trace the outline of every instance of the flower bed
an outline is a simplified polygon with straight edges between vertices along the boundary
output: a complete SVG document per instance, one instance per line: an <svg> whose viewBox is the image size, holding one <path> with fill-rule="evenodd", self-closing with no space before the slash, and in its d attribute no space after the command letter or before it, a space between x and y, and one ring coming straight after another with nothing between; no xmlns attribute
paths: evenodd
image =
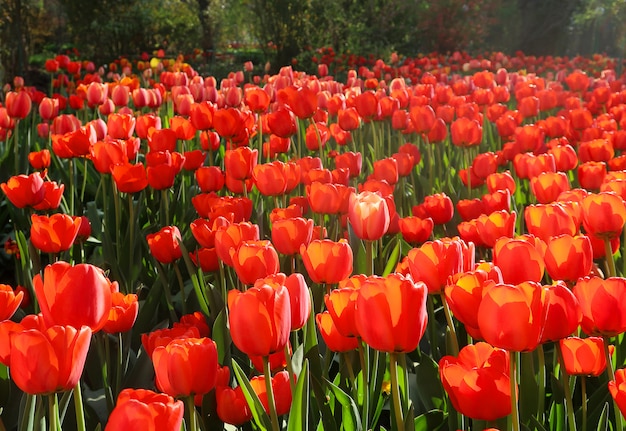
<svg viewBox="0 0 626 431"><path fill-rule="evenodd" d="M108 72L63 56L45 62L53 82L49 95L26 85L19 77L8 88L0 112L0 220L6 240L4 261L15 269L0 289L1 418L5 428L124 429L141 424L142 429L209 429L404 429L408 430L559 429L623 429L620 409L625 410L626 263L620 242L626 220L626 119L625 82L613 59L507 57L499 52L481 59L458 54L373 62L336 81L321 62L318 77L285 68L276 76L254 76L251 63L219 83L179 60L122 61Z"/></svg>

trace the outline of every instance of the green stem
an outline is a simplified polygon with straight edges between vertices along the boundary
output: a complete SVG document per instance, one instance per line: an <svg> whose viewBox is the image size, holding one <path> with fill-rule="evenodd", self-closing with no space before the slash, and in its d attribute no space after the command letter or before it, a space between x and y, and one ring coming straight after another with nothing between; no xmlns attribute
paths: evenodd
<svg viewBox="0 0 626 431"><path fill-rule="evenodd" d="M19 423L19 431L33 430L34 426L37 402L37 396L30 394L25 394L26 398L25 399L24 408Z"/></svg>
<svg viewBox="0 0 626 431"><path fill-rule="evenodd" d="M58 402L57 398L56 393L48 395L49 419L49 431L57 431L60 429L59 425Z"/></svg>
<svg viewBox="0 0 626 431"><path fill-rule="evenodd" d="M394 411L396 423L396 429L400 430L404 429L404 421L402 408L401 403L400 389L398 381L397 360L397 355L395 352L389 354L390 362L391 386L393 402Z"/></svg>
<svg viewBox="0 0 626 431"><path fill-rule="evenodd" d="M456 331L448 305L446 299L444 292L442 291L440 294L447 323L450 332L452 347L453 350L451 354L454 356L458 356L459 350L459 345L457 337Z"/></svg>
<svg viewBox="0 0 626 431"><path fill-rule="evenodd" d="M440 357L437 339L437 332L435 316L434 305L434 300L432 295L428 295L427 302L428 324L428 333L432 355L434 360L437 361L441 358Z"/></svg>
<svg viewBox="0 0 626 431"><path fill-rule="evenodd" d="M606 360L607 366L607 370L609 381L615 381L615 376L613 367L613 363L609 349L609 341L608 337L604 337L604 349ZM623 429L622 416L616 401L614 399L614 410L616 426L616 431L622 431Z"/></svg>
<svg viewBox="0 0 626 431"><path fill-rule="evenodd" d="M105 396L109 413L114 407L114 402L109 382L108 369L108 357L105 346L104 347L106 334L102 332L94 334L96 341L96 347L98 355L100 362L101 372L104 388Z"/></svg>
<svg viewBox="0 0 626 431"><path fill-rule="evenodd" d="M289 372L289 380L291 392L293 394L295 394L295 374L293 370L293 366L292 359L291 355L289 351L289 343L286 343L284 349L284 353L286 361L287 369L288 374Z"/></svg>
<svg viewBox="0 0 626 431"><path fill-rule="evenodd" d="M570 378L565 369L564 361L561 348L559 343L555 343L556 348L559 362L561 366L561 372L562 384L564 389L564 393L567 413L568 427L569 431L576 431L576 424L574 414L574 410L572 396L570 388Z"/></svg>
<svg viewBox="0 0 626 431"><path fill-rule="evenodd" d="M545 355L543 345L539 344L537 348L538 362L537 378L538 382L539 391L537 411L537 419L542 419L545 411L545 389L546 385L545 376Z"/></svg>
<svg viewBox="0 0 626 431"><path fill-rule="evenodd" d="M366 272L367 270L366 275L374 275L373 249L373 241L366 240L365 242L366 254L366 263L367 267Z"/></svg>
<svg viewBox="0 0 626 431"><path fill-rule="evenodd" d="M604 238L605 248L605 258L608 266L609 272L609 277L614 277L616 276L616 272L615 263L613 259L613 255L611 246L610 241L608 238Z"/></svg>
<svg viewBox="0 0 626 431"><path fill-rule="evenodd" d="M186 409L189 417L188 420L188 431L194 431L198 430L198 427L196 417L196 411L194 401L194 397L195 396L191 395L185 398Z"/></svg>
<svg viewBox="0 0 626 431"><path fill-rule="evenodd" d="M368 429L369 417L369 353L369 348L363 341L359 339L358 347L363 383L362 394L363 392L362 415L362 423L363 429Z"/></svg>
<svg viewBox="0 0 626 431"><path fill-rule="evenodd" d="M272 424L273 431L278 431L280 430L278 419L274 397L272 385L272 379L269 361L269 356L263 356L263 364L267 397L268 399L268 404L270 411L270 416Z"/></svg>
<svg viewBox="0 0 626 431"><path fill-rule="evenodd" d="M520 422L518 405L517 394L517 381L516 364L517 352L510 352L510 381L511 403L511 411L512 431L520 431Z"/></svg>
<svg viewBox="0 0 626 431"><path fill-rule="evenodd" d="M181 294L182 311L182 315L187 314L186 309L186 305L184 288L184 284L182 275L179 267L175 262L173 265L178 282Z"/></svg>
<svg viewBox="0 0 626 431"><path fill-rule="evenodd" d="M81 386L79 381L73 390L73 394L75 406L76 415L77 431L86 431L85 417L82 396Z"/></svg>
<svg viewBox="0 0 626 431"><path fill-rule="evenodd" d="M165 291L165 298L168 310L170 317L171 324L178 321L172 299L171 291L169 283L167 279L165 271L161 263L155 260L157 270L159 274L159 278L160 278Z"/></svg>
<svg viewBox="0 0 626 431"><path fill-rule="evenodd" d="M132 291L132 287L134 282L132 274L134 266L134 261L133 257L135 256L134 249L134 230L135 224L134 205L133 196L130 192L127 197L128 198L129 214L129 268L128 275L129 279L127 285L127 291Z"/></svg>

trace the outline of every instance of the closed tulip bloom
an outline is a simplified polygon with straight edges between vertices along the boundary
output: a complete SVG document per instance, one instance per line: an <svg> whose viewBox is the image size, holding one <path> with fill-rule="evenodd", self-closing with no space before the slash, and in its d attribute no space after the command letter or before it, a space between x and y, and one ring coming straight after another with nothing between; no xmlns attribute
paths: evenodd
<svg viewBox="0 0 626 431"><path fill-rule="evenodd" d="M103 328L104 333L112 334L128 332L133 326L137 317L139 305L137 294L129 294L125 295L119 292L112 292L111 298L112 300L112 304L107 321Z"/></svg>
<svg viewBox="0 0 626 431"><path fill-rule="evenodd" d="M300 248L300 253L307 272L312 281L316 283L323 283L332 284L337 283L349 277L353 269L353 255L352 250L347 241L342 239L337 242L329 240L313 240L306 246L303 244Z"/></svg>
<svg viewBox="0 0 626 431"><path fill-rule="evenodd" d="M583 225L586 232L594 235L598 237L612 239L619 236L623 228L626 221L626 206L620 197L612 193L606 192L595 194L590 194L582 200Z"/></svg>
<svg viewBox="0 0 626 431"><path fill-rule="evenodd" d="M534 247L531 243L520 239L502 238L496 241L493 251L493 261L495 265L499 267L502 273L504 283L517 284L528 281L540 282L543 277L545 265L541 252Z"/></svg>
<svg viewBox="0 0 626 431"><path fill-rule="evenodd" d="M125 193L135 193L145 189L148 185L148 181L146 169L142 163L134 164L127 163L120 165L114 165L111 169L112 176L119 191Z"/></svg>
<svg viewBox="0 0 626 431"><path fill-rule="evenodd" d="M173 340L165 346L160 346L155 349L152 355L156 378L156 384L160 391L175 397L205 394L212 390L215 386L218 364L217 346L214 341L208 338L182 338Z"/></svg>
<svg viewBox="0 0 626 431"><path fill-rule="evenodd" d="M492 266L488 272L487 269L488 264L483 264L474 271L459 273L452 277L450 281L445 287L445 294L448 305L453 314L458 320L464 324L469 334L476 338L483 339L478 328L478 311L482 297L483 288L488 283L502 283L502 277L499 268Z"/></svg>
<svg viewBox="0 0 626 431"><path fill-rule="evenodd" d="M115 406L108 419L105 431L113 431L139 429L150 431L179 431L182 424L184 412L184 405L182 401L176 400L168 395L144 389L125 389L120 392Z"/></svg>
<svg viewBox="0 0 626 431"><path fill-rule="evenodd" d="M546 204L556 201L558 197L561 193L570 189L569 181L566 175L562 172L544 172L530 179L531 191L539 203Z"/></svg>
<svg viewBox="0 0 626 431"><path fill-rule="evenodd" d="M259 165L255 165L252 171L252 177L259 192L265 196L278 196L285 193L287 186L287 169L286 164L280 161L275 161L273 162Z"/></svg>
<svg viewBox="0 0 626 431"><path fill-rule="evenodd" d="M46 169L50 166L51 158L50 151L47 149L42 149L44 150L29 152L28 158L30 165L36 170L42 170Z"/></svg>
<svg viewBox="0 0 626 431"><path fill-rule="evenodd" d="M151 358L155 349L160 346L165 346L170 343L173 339L182 338L201 338L200 330L196 325L179 322L171 328L167 328L153 331L149 333L145 333L141 335L141 339L142 345L148 356Z"/></svg>
<svg viewBox="0 0 626 431"><path fill-rule="evenodd" d="M368 241L372 241L380 239L386 232L389 227L390 221L390 215L386 200L377 193L364 191L358 194L351 194L349 200L349 206L348 217L352 228L358 238Z"/></svg>
<svg viewBox="0 0 626 431"><path fill-rule="evenodd" d="M337 122L340 128L345 131L352 131L357 129L360 125L360 119L359 114L354 106L349 108L339 110L338 115Z"/></svg>
<svg viewBox="0 0 626 431"><path fill-rule="evenodd" d="M512 195L516 189L516 185L515 181L511 175L509 171L499 173L494 173L488 176L485 181L489 192L493 193L498 190L502 190L507 189Z"/></svg>
<svg viewBox="0 0 626 431"><path fill-rule="evenodd" d="M473 120L466 117L461 117L454 121L451 126L452 143L457 146L467 147L479 145L482 140L482 127L477 120Z"/></svg>
<svg viewBox="0 0 626 431"><path fill-rule="evenodd" d="M348 352L357 349L359 342L356 337L347 337L341 334L338 330L331 315L327 311L316 315L316 323L319 331L327 347L334 352Z"/></svg>
<svg viewBox="0 0 626 431"><path fill-rule="evenodd" d="M545 205L529 205L524 210L525 225L529 233L547 242L554 236L565 235L574 236L578 231L578 226L571 213L567 210L565 206L559 203L552 203Z"/></svg>
<svg viewBox="0 0 626 431"><path fill-rule="evenodd" d="M341 169L348 169L350 178L354 178L359 176L361 172L362 166L362 156L360 152L347 152L337 155L334 159L336 168Z"/></svg>
<svg viewBox="0 0 626 431"><path fill-rule="evenodd" d="M289 375L287 371L280 371L273 376L271 380L272 391L273 391L276 410L278 416L286 415L290 410L292 399L292 395L289 380ZM250 381L250 384L257 395L263 406L265 411L269 413L268 397L266 391L265 377L262 375L253 377Z"/></svg>
<svg viewBox="0 0 626 431"><path fill-rule="evenodd" d="M216 386L217 416L224 422L236 426L242 425L251 420L253 416L242 390L243 389L239 386L234 389L227 386Z"/></svg>
<svg viewBox="0 0 626 431"><path fill-rule="evenodd" d="M38 172L28 175L22 174L8 178L10 179L5 183L0 184L0 188L5 194L11 203L18 208L24 208L28 206L34 206L38 204L45 198L44 180Z"/></svg>
<svg viewBox="0 0 626 431"><path fill-rule="evenodd" d="M246 241L241 243L236 249L230 248L230 255L235 271L241 282L247 285L252 285L259 279L272 274L276 274L279 270L279 259L276 251L270 241L266 240L258 241Z"/></svg>
<svg viewBox="0 0 626 431"><path fill-rule="evenodd" d="M492 421L510 414L511 410L511 401L509 367L509 353L504 350L495 348L484 342L464 347L459 353L458 357L446 356L439 361L439 372L444 387L456 411L473 419Z"/></svg>
<svg viewBox="0 0 626 431"><path fill-rule="evenodd" d="M431 236L434 226L433 220L429 217L424 219L413 216L398 219L400 231L404 240L408 242L409 244L414 245L420 244L426 242Z"/></svg>
<svg viewBox="0 0 626 431"><path fill-rule="evenodd" d="M424 282L428 289L428 293L432 294L441 292L446 284L449 277L463 270L463 257L461 245L459 241L453 241L445 242L437 240L427 242L418 248L414 248L408 252L408 257L409 269L414 280Z"/></svg>
<svg viewBox="0 0 626 431"><path fill-rule="evenodd" d="M258 150L253 150L248 147L239 147L232 150L227 150L224 157L224 162L225 172L233 178L239 180L244 180L252 177L253 170L257 163Z"/></svg>
<svg viewBox="0 0 626 431"><path fill-rule="evenodd" d="M72 390L78 382L82 374L91 338L91 331L89 327L83 326L78 329L72 326L62 326L56 325L42 331L33 329L13 333L11 337L11 347L9 367L12 379L21 390L30 394L50 394L60 391Z"/></svg>
<svg viewBox="0 0 626 431"><path fill-rule="evenodd" d="M593 250L589 238L583 235L573 236L565 234L559 236L553 237L547 241L547 248L544 256L544 260L548 273L553 280L563 280L569 282L575 282L579 278L589 275L593 266Z"/></svg>
<svg viewBox="0 0 626 431"><path fill-rule="evenodd" d="M578 166L577 172L580 185L583 188L591 191L600 189L607 174L606 164L603 162L599 162L589 161Z"/></svg>
<svg viewBox="0 0 626 431"><path fill-rule="evenodd" d="M32 105L32 101L30 96L27 91L19 91L17 92L8 92L5 97L6 97L5 103L8 115L12 118L17 119L23 119L27 117L31 110Z"/></svg>
<svg viewBox="0 0 626 431"><path fill-rule="evenodd" d="M111 294L118 289L117 282L111 283L100 268L89 264L78 264L74 266L61 261L44 267L43 279L38 273L33 279L34 289L44 320L48 326L56 325L89 326L93 332L97 332L106 324L112 304Z"/></svg>
<svg viewBox="0 0 626 431"><path fill-rule="evenodd" d="M267 119L268 126L272 134L282 138L288 138L298 132L298 128L295 115L291 110L284 108L278 108L278 109L268 114Z"/></svg>
<svg viewBox="0 0 626 431"><path fill-rule="evenodd" d="M50 216L41 216L33 214L31 217L31 242L37 249L45 253L58 253L69 249L73 244L80 227L80 219L75 220L69 215L57 213Z"/></svg>
<svg viewBox="0 0 626 431"><path fill-rule="evenodd" d="M129 139L133 134L135 128L136 120L134 116L130 114L123 114L113 113L108 116L107 125L108 135L114 139Z"/></svg>
<svg viewBox="0 0 626 431"><path fill-rule="evenodd" d="M536 348L539 343L546 315L545 296L540 285L532 282L526 282L518 285L502 284L496 284L488 286L483 293L483 298L478 309L478 323L480 331L486 341L494 346L511 351L530 351Z"/></svg>
<svg viewBox="0 0 626 431"><path fill-rule="evenodd" d="M498 239L502 237L513 238L515 231L516 212L497 211L487 215L482 215L476 219L476 226L477 232L483 244L487 247L492 248Z"/></svg>
<svg viewBox="0 0 626 431"><path fill-rule="evenodd" d="M282 273L275 273L259 279L253 284L258 287L266 284L275 288L286 287L289 293L291 316L291 330L295 331L302 328L308 320L311 309L311 301L309 289L303 275L299 273L293 273L288 276ZM258 368L262 371L262 367Z"/></svg>
<svg viewBox="0 0 626 431"><path fill-rule="evenodd" d="M175 132L171 129L160 129L152 128L148 130L148 146L150 151L168 151L172 152L176 150L177 137Z"/></svg>
<svg viewBox="0 0 626 431"><path fill-rule="evenodd" d="M120 140L112 140L107 142L101 141L96 142L90 149L90 156L96 170L103 174L110 174L113 166L128 163L128 159L125 142Z"/></svg>
<svg viewBox="0 0 626 431"><path fill-rule="evenodd" d="M435 225L441 225L450 221L454 214L454 206L451 199L444 193L440 193L424 197L424 201L421 205L426 214L426 217L431 217ZM420 216L414 213L413 215Z"/></svg>
<svg viewBox="0 0 626 431"><path fill-rule="evenodd" d="M574 294L578 300L583 314L581 325L582 330L588 335L610 337L626 332L626 279L619 277L611 277L604 280L598 277L586 277L578 280L573 289Z"/></svg>
<svg viewBox="0 0 626 431"><path fill-rule="evenodd" d="M426 286L420 282L416 282L399 274L391 274L383 278L377 277L368 279L358 291L356 314L356 322L359 334L363 341L376 350L392 353L397 352L409 353L416 349L425 331L427 322L426 302L428 293Z"/></svg>
<svg viewBox="0 0 626 431"><path fill-rule="evenodd" d="M560 340L572 334L577 330L582 318L582 313L577 300L575 296L564 282L558 282L548 286L543 286L547 311L546 319L541 338L541 343Z"/></svg>
<svg viewBox="0 0 626 431"><path fill-rule="evenodd" d="M203 193L216 192L221 190L224 186L225 181L224 174L218 166L201 166L195 171L195 175L197 183Z"/></svg>
<svg viewBox="0 0 626 431"><path fill-rule="evenodd" d="M233 266L232 259L230 255L230 249L232 248L237 249L242 242L247 241L259 241L259 229L258 225L247 222L242 222L240 223L233 223L227 226L220 226L215 233L215 247L219 258L223 261L225 265Z"/></svg>
<svg viewBox="0 0 626 431"><path fill-rule="evenodd" d="M156 260L163 264L169 264L182 257L182 252L180 248L181 236L179 229L175 226L167 226L155 233L149 234L146 237L151 253Z"/></svg>
<svg viewBox="0 0 626 431"><path fill-rule="evenodd" d="M16 311L20 305L24 296L24 292L20 291L16 293L9 285L0 284L0 321L4 321L10 319Z"/></svg>
<svg viewBox="0 0 626 431"><path fill-rule="evenodd" d="M266 356L283 349L288 342L291 329L291 317L289 293L286 287L282 286L277 288L267 285L249 288L246 292L235 290L229 291L228 296L229 320L231 337L236 347L247 355Z"/></svg>
<svg viewBox="0 0 626 431"><path fill-rule="evenodd" d="M273 221L271 231L272 242L279 253L287 255L294 255L298 253L302 245L307 246L312 238L314 223L312 219L305 219L300 217L277 220Z"/></svg>
<svg viewBox="0 0 626 431"><path fill-rule="evenodd" d="M328 312L329 312L337 331L344 337L359 337L359 332L356 323L356 310L359 287L353 285L331 290L324 298L324 301ZM363 276L363 283L368 278Z"/></svg>
<svg viewBox="0 0 626 431"><path fill-rule="evenodd" d="M341 187L334 184L326 184L315 181L306 187L306 193L310 208L314 213L329 214L335 214L341 211L342 199Z"/></svg>
<svg viewBox="0 0 626 431"><path fill-rule="evenodd" d="M563 357L563 361L566 372L570 375L590 375L596 377L603 373L606 368L606 356L604 352L604 340L600 337L590 337L586 338L572 337L560 339L559 342Z"/></svg>

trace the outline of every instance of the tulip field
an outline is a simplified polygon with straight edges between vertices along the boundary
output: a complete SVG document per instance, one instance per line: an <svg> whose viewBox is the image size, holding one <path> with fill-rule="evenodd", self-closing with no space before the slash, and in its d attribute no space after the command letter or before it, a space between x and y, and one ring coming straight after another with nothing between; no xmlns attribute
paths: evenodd
<svg viewBox="0 0 626 431"><path fill-rule="evenodd" d="M569 431L624 430L626 407L626 80L621 64L611 57L537 57L496 53L475 57L458 54L372 60L338 72L322 60L315 75L285 67L276 75L263 75L249 62L223 79L200 75L182 58L123 59L101 67L62 54L45 62L50 88L36 88L19 77L4 86L0 99L0 308L0 430L269 430L273 431L438 430L565 430Z"/></svg>

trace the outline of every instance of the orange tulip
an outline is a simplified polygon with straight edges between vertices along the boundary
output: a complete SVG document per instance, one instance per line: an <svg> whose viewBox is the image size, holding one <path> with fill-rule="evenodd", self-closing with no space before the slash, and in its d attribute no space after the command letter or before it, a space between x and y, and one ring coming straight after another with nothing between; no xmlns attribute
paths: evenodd
<svg viewBox="0 0 626 431"><path fill-rule="evenodd" d="M502 238L496 241L493 250L493 263L500 268L504 283L513 284L518 284L527 281L540 282L543 277L545 266L543 258L543 253L532 244L527 241L520 239Z"/></svg>
<svg viewBox="0 0 626 431"><path fill-rule="evenodd" d="M424 202L417 207L425 212L424 216L418 212L414 206L413 210L413 215L423 218L431 217L435 225L442 225L448 223L452 218L454 214L454 206L451 199L444 193L433 194L424 198Z"/></svg>
<svg viewBox="0 0 626 431"><path fill-rule="evenodd" d="M429 294L440 293L446 284L449 277L462 271L463 267L463 258L462 249L460 241L446 241L437 240L427 242L418 248L414 248L407 254L410 273L414 280L424 282L427 287Z"/></svg>
<svg viewBox="0 0 626 431"><path fill-rule="evenodd" d="M36 170L42 170L47 169L50 165L51 160L50 155L50 151L47 149L42 149L44 150L29 152L28 158L30 165Z"/></svg>
<svg viewBox="0 0 626 431"><path fill-rule="evenodd" d="M577 170L580 186L588 190L599 190L607 174L606 164L603 162L599 162L589 161L578 166L578 170Z"/></svg>
<svg viewBox="0 0 626 431"><path fill-rule="evenodd" d="M175 116L170 119L170 128L175 132L177 139L188 141L194 138L196 134L196 130L189 119L179 116Z"/></svg>
<svg viewBox="0 0 626 431"><path fill-rule="evenodd" d="M175 226L165 226L156 233L148 234L146 237L151 254L157 261L163 264L169 264L182 257L182 252L180 248L181 236L179 229Z"/></svg>
<svg viewBox="0 0 626 431"><path fill-rule="evenodd" d="M577 330L582 318L582 313L576 298L570 289L562 282L558 282L552 285L543 286L545 297L545 302L547 309L546 319L540 342L543 343L562 339L572 334Z"/></svg>
<svg viewBox="0 0 626 431"><path fill-rule="evenodd" d="M316 315L316 323L319 331L327 347L334 352L346 352L357 349L359 342L356 337L346 337L339 332L333 318L328 311Z"/></svg>
<svg viewBox="0 0 626 431"><path fill-rule="evenodd" d="M431 236L434 227L434 223L431 217L423 219L413 216L398 219L399 224L399 228L402 234L403 239L412 245L414 245L426 242Z"/></svg>
<svg viewBox="0 0 626 431"><path fill-rule="evenodd" d="M620 197L612 193L606 192L596 194L592 194L584 198L582 202L583 224L586 232L598 237L612 239L619 236L626 222L626 206Z"/></svg>
<svg viewBox="0 0 626 431"><path fill-rule="evenodd" d="M541 239L547 243L551 237L561 235L568 235L572 236L577 233L578 227L573 218L570 212L568 212L565 206L559 203L552 203L545 205L530 205L525 208L524 213L525 224L529 233Z"/></svg>
<svg viewBox="0 0 626 431"><path fill-rule="evenodd" d="M512 351L532 351L539 343L546 315L546 310L543 290L537 283L526 282L518 285L502 284L487 285L483 293L483 298L478 309L478 323L479 329L485 340L493 346Z"/></svg>
<svg viewBox="0 0 626 431"><path fill-rule="evenodd" d="M130 114L123 114L113 113L108 116L107 125L108 135L114 139L129 139L133 134L136 124L136 120L134 116Z"/></svg>
<svg viewBox="0 0 626 431"><path fill-rule="evenodd" d="M291 86L279 90L277 97L278 99L289 106L289 107L298 118L305 119L312 117L318 109L317 100L317 96L315 92L306 86L299 87Z"/></svg>
<svg viewBox="0 0 626 431"><path fill-rule="evenodd" d="M578 300L583 314L581 325L582 330L589 335L608 337L616 336L626 331L626 279L617 277L611 277L604 280L596 276L580 278L572 290Z"/></svg>
<svg viewBox="0 0 626 431"><path fill-rule="evenodd" d="M489 215L481 215L476 221L476 228L482 243L484 243L487 247L492 248L500 237L512 238L514 236L516 216L516 212L497 211Z"/></svg>
<svg viewBox="0 0 626 431"><path fill-rule="evenodd" d="M221 190L224 186L225 182L224 174L218 166L202 166L195 170L195 177L198 185L202 193L217 192Z"/></svg>
<svg viewBox="0 0 626 431"><path fill-rule="evenodd" d="M230 333L235 346L247 355L266 356L283 349L288 342L291 329L291 318L289 294L287 288L283 286L276 288L266 285L253 287L244 292L233 290L229 291L228 298Z"/></svg>
<svg viewBox="0 0 626 431"><path fill-rule="evenodd" d="M177 137L175 132L171 129L153 129L148 129L148 146L150 151L168 151L172 152L176 150Z"/></svg>
<svg viewBox="0 0 626 431"><path fill-rule="evenodd" d="M32 208L38 211L47 211L59 208L63 195L64 189L64 184L59 185L54 181L45 181L43 187L45 192L44 199L39 203Z"/></svg>
<svg viewBox="0 0 626 431"><path fill-rule="evenodd" d="M303 275L299 273L293 273L288 276L282 273L271 274L264 278L257 279L254 285L259 287L265 284L269 285L275 288L285 286L289 293L291 316L291 330L295 331L302 328L306 323L309 317L311 309L311 305L310 292Z"/></svg>
<svg viewBox="0 0 626 431"><path fill-rule="evenodd" d="M544 172L530 179L531 191L539 203L546 204L556 201L558 197L561 193L570 189L569 181L566 175L562 172Z"/></svg>
<svg viewBox="0 0 626 431"><path fill-rule="evenodd" d="M252 177L257 188L262 195L267 196L278 196L285 193L287 186L287 165L280 161L275 161L273 162L259 165L255 165L252 171Z"/></svg>
<svg viewBox="0 0 626 431"><path fill-rule="evenodd" d="M467 147L479 145L482 140L482 127L477 120L473 120L466 117L461 117L454 121L451 126L452 143L457 146Z"/></svg>
<svg viewBox="0 0 626 431"><path fill-rule="evenodd" d="M579 278L589 275L593 266L593 250L589 238L583 235L575 236L566 234L553 237L547 241L547 248L544 256L544 260L548 273L553 280L562 280L570 282L575 282Z"/></svg>
<svg viewBox="0 0 626 431"><path fill-rule="evenodd" d="M24 291L15 291L9 286L4 284L0 284L0 321L4 321L10 319L16 311L20 305L24 297Z"/></svg>
<svg viewBox="0 0 626 431"><path fill-rule="evenodd" d="M175 397L207 394L215 385L218 366L218 360L217 347L214 341L208 338L179 338L171 341L165 346L160 346L155 349L152 356L156 377L156 384L160 391Z"/></svg>
<svg viewBox="0 0 626 431"><path fill-rule="evenodd" d="M591 375L596 377L603 373L606 368L606 356L604 352L604 340L600 337L590 337L586 338L572 337L564 338L559 341L563 357L563 361L566 372L570 375Z"/></svg>
<svg viewBox="0 0 626 431"><path fill-rule="evenodd" d="M141 334L141 339L142 345L148 356L151 358L155 349L160 346L165 346L170 343L173 339L182 338L201 338L200 331L196 325L190 324L183 324L180 321L179 324L175 324L173 328L169 328L157 330L147 333Z"/></svg>
<svg viewBox="0 0 626 431"><path fill-rule="evenodd" d="M341 210L342 200L341 187L334 184L325 184L315 181L306 187L306 194L310 208L314 213L331 214L337 213Z"/></svg>
<svg viewBox="0 0 626 431"><path fill-rule="evenodd" d="M90 149L90 156L96 170L103 174L110 174L113 166L128 163L128 159L125 142L120 140L112 140L107 142L101 141L96 142Z"/></svg>
<svg viewBox="0 0 626 431"><path fill-rule="evenodd" d="M237 249L242 242L247 241L259 241L259 228L257 225L246 222L242 222L240 223L233 223L227 226L220 226L215 233L215 246L218 257L227 265L232 267L233 265L230 253L231 248Z"/></svg>
<svg viewBox="0 0 626 431"><path fill-rule="evenodd" d="M130 331L134 324L138 314L139 305L137 294L129 294L125 295L119 292L112 292L111 296L112 306L109 312L108 318L106 323L102 329L106 333L111 334L122 333Z"/></svg>
<svg viewBox="0 0 626 431"><path fill-rule="evenodd" d="M359 333L356 324L356 309L358 293L358 289L368 278L362 275L357 275L348 280L354 279L359 281L357 286L352 283L341 283L339 288L331 290L324 298L325 305L332 318L334 325L339 333L345 337L358 337Z"/></svg>
<svg viewBox="0 0 626 431"><path fill-rule="evenodd" d="M239 147L232 150L227 150L224 157L224 170L226 174L237 180L244 180L252 177L253 170L257 163L258 155L258 150L247 147Z"/></svg>
<svg viewBox="0 0 626 431"><path fill-rule="evenodd" d="M254 284L258 280L272 274L276 274L279 270L279 259L276 251L270 241L266 240L258 241L247 241L240 243L237 248L231 248L229 252L236 273L243 284L250 285Z"/></svg>
<svg viewBox="0 0 626 431"><path fill-rule="evenodd" d="M33 214L31 217L31 225L30 238L33 245L39 250L45 253L58 253L62 251L69 250L72 246L77 235L81 223L80 219L75 219L70 216L65 214L58 213L50 216L41 216Z"/></svg>
<svg viewBox="0 0 626 431"><path fill-rule="evenodd" d="M44 320L48 326L57 325L71 325L78 328L84 325L90 327L93 332L97 332L106 324L112 304L111 294L118 290L117 282L111 283L105 276L101 269L89 264L80 264L73 266L68 263L60 261L45 267L43 275L43 279L38 273L33 279L34 289Z"/></svg>
<svg viewBox="0 0 626 431"><path fill-rule="evenodd" d="M356 311L356 323L360 336L368 345L377 350L390 353L397 352L409 353L416 349L425 331L428 318L426 310L426 303L428 292L426 285L420 282L415 283L410 279L398 274L391 274L386 277L370 277L358 291Z"/></svg>
<svg viewBox="0 0 626 431"><path fill-rule="evenodd" d="M307 272L312 281L316 283L323 283L332 284L337 283L349 277L353 269L353 253L347 241L342 239L337 242L329 240L313 240L306 246L303 244L300 248L300 253Z"/></svg>
<svg viewBox="0 0 626 431"><path fill-rule="evenodd" d="M294 255L298 253L302 245L308 246L312 238L314 224L313 220L299 217L272 221L271 233L272 242L279 253L287 255Z"/></svg>
<svg viewBox="0 0 626 431"><path fill-rule="evenodd" d="M113 431L135 429L143 429L153 431L179 431L182 424L184 412L184 405L182 401L178 401L170 396L144 389L124 389L118 396L116 405L108 419L105 431Z"/></svg>
<svg viewBox="0 0 626 431"><path fill-rule="evenodd" d="M42 331L34 329L16 332L12 334L9 367L12 379L21 390L30 394L50 394L55 392L71 390L76 386L82 374L91 338L91 331L89 327L83 326L78 329L72 326L60 326L56 325Z"/></svg>
<svg viewBox="0 0 626 431"><path fill-rule="evenodd" d="M608 383L608 388L619 409L623 416L626 416L626 369L620 369L615 372L615 380Z"/></svg>
<svg viewBox="0 0 626 431"><path fill-rule="evenodd" d="M440 377L444 387L456 411L474 419L492 421L510 414L511 410L511 400L509 366L509 355L507 351L495 348L483 342L464 347L459 353L458 357L444 356L439 362Z"/></svg>
<svg viewBox="0 0 626 431"><path fill-rule="evenodd" d="M512 196L516 189L516 185L515 181L508 170L506 172L490 174L486 179L486 184L489 192L493 193L498 190L508 189Z"/></svg>
<svg viewBox="0 0 626 431"><path fill-rule="evenodd" d="M8 178L10 179L5 183L0 184L0 188L5 194L11 203L18 208L24 208L28 206L34 206L40 203L45 197L44 181L39 173L34 173L27 176L22 174Z"/></svg>
<svg viewBox="0 0 626 431"><path fill-rule="evenodd" d="M127 163L122 165L114 165L111 169L112 176L119 191L125 193L136 193L146 188L148 184L148 180L146 170L144 165L140 163L134 164Z"/></svg>

